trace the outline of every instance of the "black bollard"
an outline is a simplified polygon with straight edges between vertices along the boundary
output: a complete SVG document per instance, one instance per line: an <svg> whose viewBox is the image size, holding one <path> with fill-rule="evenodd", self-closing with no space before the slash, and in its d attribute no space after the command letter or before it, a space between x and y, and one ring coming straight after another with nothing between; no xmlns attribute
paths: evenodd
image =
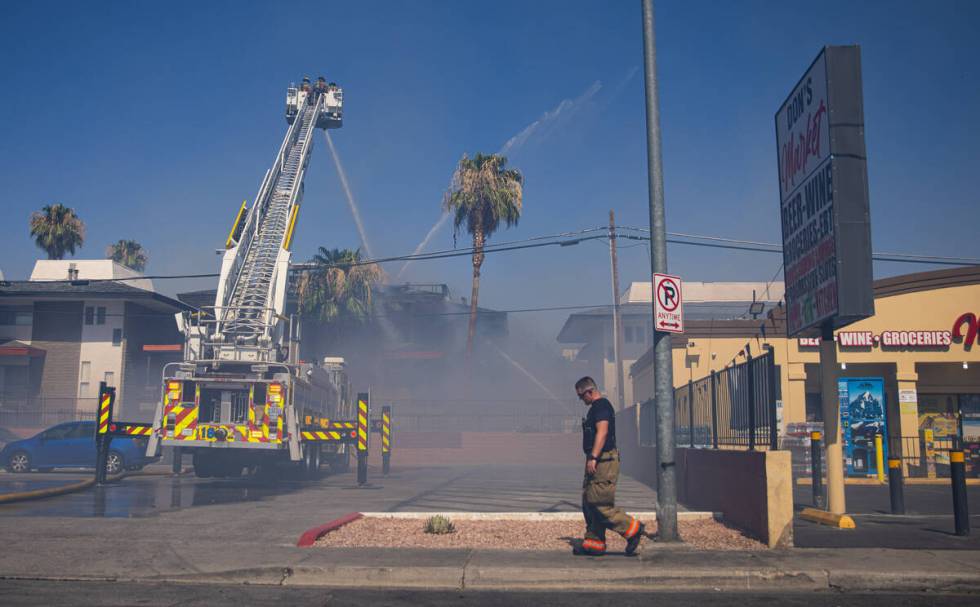
<svg viewBox="0 0 980 607"><path fill-rule="evenodd" d="M970 532L970 527L966 485L964 453L962 450L950 450L950 468L955 524L955 532L957 536L968 536Z"/></svg>
<svg viewBox="0 0 980 607"><path fill-rule="evenodd" d="M812 485L813 503L816 508L824 508L824 501L822 479L822 460L821 441L822 435L818 430L811 433L811 477Z"/></svg>
<svg viewBox="0 0 980 607"><path fill-rule="evenodd" d="M359 485L367 485L367 475L368 453L366 450L359 450L357 453L357 481Z"/></svg>
<svg viewBox="0 0 980 607"><path fill-rule="evenodd" d="M103 434L96 437L97 456L96 459L95 482L99 485L103 485L106 481L107 473L106 469L108 457L110 439L107 435Z"/></svg>
<svg viewBox="0 0 980 607"><path fill-rule="evenodd" d="M176 447L173 451L172 473L176 475L180 474L182 471L182 448Z"/></svg>
<svg viewBox="0 0 980 607"><path fill-rule="evenodd" d="M890 495L891 511L892 514L905 514L904 495L904 482L901 464L901 459L897 457L888 457L888 478Z"/></svg>
<svg viewBox="0 0 980 607"><path fill-rule="evenodd" d="M382 471L383 475L387 476L390 471L390 453L384 453L382 457Z"/></svg>

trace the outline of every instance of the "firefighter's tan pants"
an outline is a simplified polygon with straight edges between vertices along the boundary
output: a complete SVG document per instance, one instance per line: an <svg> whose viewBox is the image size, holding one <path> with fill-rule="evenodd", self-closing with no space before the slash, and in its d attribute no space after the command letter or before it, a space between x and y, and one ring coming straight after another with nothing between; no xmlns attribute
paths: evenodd
<svg viewBox="0 0 980 607"><path fill-rule="evenodd" d="M586 474L583 483L582 508L586 524L585 538L604 542L606 528L625 536L630 532L635 532L634 520L622 509L615 506L615 494L619 474L620 462L618 450L611 450L602 454L597 464L595 475Z"/></svg>

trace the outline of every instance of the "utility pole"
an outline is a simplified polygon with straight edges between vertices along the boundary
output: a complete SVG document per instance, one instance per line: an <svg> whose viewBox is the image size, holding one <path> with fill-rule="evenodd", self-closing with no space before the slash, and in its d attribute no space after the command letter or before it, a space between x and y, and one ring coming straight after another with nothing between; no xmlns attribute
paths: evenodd
<svg viewBox="0 0 980 607"><path fill-rule="evenodd" d="M671 334L654 330L654 363L657 459L658 540L668 542L679 541L677 518L673 386ZM651 273L667 273L666 231L656 59L653 0L642 0L645 90L647 130L648 178L651 248Z"/></svg>
<svg viewBox="0 0 980 607"><path fill-rule="evenodd" d="M618 402L618 411L626 407L624 373L622 356L623 352L623 329L619 298L619 284L616 233L614 211L609 210L609 232L613 301L614 360L615 358Z"/></svg>

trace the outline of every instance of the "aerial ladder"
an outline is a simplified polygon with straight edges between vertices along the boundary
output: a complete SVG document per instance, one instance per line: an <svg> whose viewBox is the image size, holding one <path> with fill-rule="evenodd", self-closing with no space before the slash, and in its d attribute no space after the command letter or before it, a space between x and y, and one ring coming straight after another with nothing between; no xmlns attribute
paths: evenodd
<svg viewBox="0 0 980 607"><path fill-rule="evenodd" d="M164 366L162 399L157 408L147 452L155 456L161 445L192 453L197 476L237 476L245 468L277 459L301 462L310 473L319 469L321 453L332 459L331 463L345 463L350 452L357 449L359 471L366 466L368 424L367 397L358 396L356 408L341 358L326 358L322 364L299 361L298 349L299 320L286 312L291 246L303 193L304 176L311 156L315 130L342 127L343 89L321 77L314 85L306 77L300 87L289 86L286 97L286 118L289 126L271 168L267 170L251 206L242 202L226 240L214 305L177 316L185 338L183 361ZM386 431L390 433L390 414L385 407ZM383 434L386 456L390 437Z"/></svg>

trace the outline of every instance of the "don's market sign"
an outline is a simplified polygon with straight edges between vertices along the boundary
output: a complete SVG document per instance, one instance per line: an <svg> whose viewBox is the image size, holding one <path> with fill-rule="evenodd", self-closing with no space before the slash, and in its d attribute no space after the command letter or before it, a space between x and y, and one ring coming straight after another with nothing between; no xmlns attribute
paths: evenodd
<svg viewBox="0 0 980 607"><path fill-rule="evenodd" d="M865 153L863 102L859 46L828 46L821 51L781 106L775 116L788 336L795 336L809 328L836 329L874 314L868 187Z"/></svg>

